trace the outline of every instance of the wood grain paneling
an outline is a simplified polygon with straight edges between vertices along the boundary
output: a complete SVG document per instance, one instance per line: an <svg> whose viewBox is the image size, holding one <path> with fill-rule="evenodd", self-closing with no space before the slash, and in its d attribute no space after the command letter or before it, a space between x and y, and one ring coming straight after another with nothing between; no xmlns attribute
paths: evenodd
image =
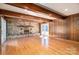
<svg viewBox="0 0 79 59"><path fill-rule="evenodd" d="M79 41L79 14L73 14L75 15L71 15L66 19L67 23L67 26L68 32L67 32L68 34L68 38L75 41Z"/></svg>
<svg viewBox="0 0 79 59"><path fill-rule="evenodd" d="M50 25L49 29L50 35L53 35L51 36L56 35L57 37L66 38L66 27L65 22L67 21L63 20L59 19L61 20L54 20L53 22L49 22L49 27Z"/></svg>

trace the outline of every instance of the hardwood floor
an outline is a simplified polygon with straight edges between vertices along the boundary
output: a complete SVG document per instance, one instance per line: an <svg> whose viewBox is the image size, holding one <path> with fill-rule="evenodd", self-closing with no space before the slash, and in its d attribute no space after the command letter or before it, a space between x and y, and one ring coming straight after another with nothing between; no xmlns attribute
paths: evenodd
<svg viewBox="0 0 79 59"><path fill-rule="evenodd" d="M73 54L79 55L79 43L74 42L70 41L72 42L65 40L61 39L52 37L49 38L49 46L50 47L46 48L42 46L41 45L41 40L38 36L36 37L28 37L22 38L11 40L10 39L5 42L2 48L4 49L2 51L4 52L1 54L8 55L75 55Z"/></svg>

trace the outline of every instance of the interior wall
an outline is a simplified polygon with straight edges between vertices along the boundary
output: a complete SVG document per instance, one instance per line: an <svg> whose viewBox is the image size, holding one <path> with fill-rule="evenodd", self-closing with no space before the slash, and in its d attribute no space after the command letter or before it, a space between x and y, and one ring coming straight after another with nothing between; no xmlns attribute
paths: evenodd
<svg viewBox="0 0 79 59"><path fill-rule="evenodd" d="M8 32L8 35L24 35L25 33L24 33L24 30L30 30L31 33L33 34L38 34L39 33L39 23L36 23L37 22L23 21L21 20L19 21L19 19L14 19L14 18L7 18L7 32ZM29 26L30 25L31 27L26 27L26 26ZM19 27L20 25L22 25L22 27ZM18 21L17 21L18 20ZM25 26L25 27L24 27Z"/></svg>
<svg viewBox="0 0 79 59"><path fill-rule="evenodd" d="M59 20L60 21L56 20L52 22L50 22L50 35L54 35L56 37L64 38L68 40L79 41L79 14L74 14L76 15L71 15L66 18L67 19Z"/></svg>
<svg viewBox="0 0 79 59"><path fill-rule="evenodd" d="M5 21L4 17L1 17L1 46L6 40L6 19Z"/></svg>
<svg viewBox="0 0 79 59"><path fill-rule="evenodd" d="M33 27L31 31L31 32L37 34L35 33L39 33L39 23L33 22L29 25L32 25Z"/></svg>
<svg viewBox="0 0 79 59"><path fill-rule="evenodd" d="M66 21L64 20L58 19L60 20L55 20L52 22L50 22L50 35L52 35L56 37L65 38L66 38Z"/></svg>
<svg viewBox="0 0 79 59"><path fill-rule="evenodd" d="M52 35L54 34L54 22L49 22L49 34Z"/></svg>
<svg viewBox="0 0 79 59"><path fill-rule="evenodd" d="M67 21L67 25L68 31L67 30L68 39L70 40L79 41L79 14L77 14L69 16L66 20Z"/></svg>

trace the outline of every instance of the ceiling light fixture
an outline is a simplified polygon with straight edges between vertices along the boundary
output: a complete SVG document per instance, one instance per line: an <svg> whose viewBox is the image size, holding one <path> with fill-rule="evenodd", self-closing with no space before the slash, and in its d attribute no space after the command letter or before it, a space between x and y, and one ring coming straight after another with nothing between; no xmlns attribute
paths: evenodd
<svg viewBox="0 0 79 59"><path fill-rule="evenodd" d="M68 11L68 9L64 9L64 11Z"/></svg>

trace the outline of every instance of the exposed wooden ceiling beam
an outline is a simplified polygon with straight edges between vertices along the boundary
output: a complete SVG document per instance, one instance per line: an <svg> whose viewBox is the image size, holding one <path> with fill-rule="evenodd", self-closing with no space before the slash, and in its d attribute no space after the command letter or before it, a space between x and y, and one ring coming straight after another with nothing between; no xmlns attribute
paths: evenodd
<svg viewBox="0 0 79 59"><path fill-rule="evenodd" d="M40 23L47 22L51 20L41 18L39 17L32 16L19 13L14 12L1 9L0 10L0 15L3 16L9 17L22 19L32 21ZM18 21L17 19L16 21Z"/></svg>
<svg viewBox="0 0 79 59"><path fill-rule="evenodd" d="M10 5L15 6L21 8L30 10L36 12L40 12L48 14L48 15L56 18L63 19L66 17L64 16L63 16L54 12L48 10L39 6L32 3L7 3Z"/></svg>

